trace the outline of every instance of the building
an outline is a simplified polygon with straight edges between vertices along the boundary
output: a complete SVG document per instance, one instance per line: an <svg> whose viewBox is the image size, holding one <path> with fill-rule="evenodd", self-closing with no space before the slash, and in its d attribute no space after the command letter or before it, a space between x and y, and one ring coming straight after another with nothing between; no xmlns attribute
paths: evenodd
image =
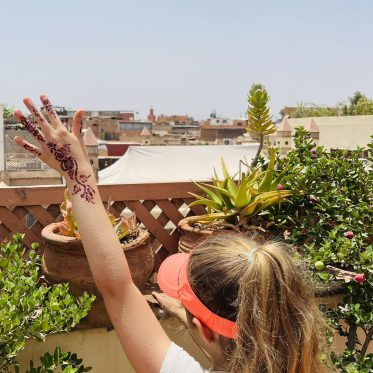
<svg viewBox="0 0 373 373"><path fill-rule="evenodd" d="M0 182L9 186L47 185L59 185L63 183L63 180L60 173L52 169L38 158L21 147L15 144L13 140L15 136L21 136L27 141L35 145L39 145L35 139L28 131L20 129L4 129L3 124L2 117L1 115L0 124L0 160L1 164L0 173Z"/></svg>
<svg viewBox="0 0 373 373"><path fill-rule="evenodd" d="M151 122L153 125L156 121L156 117L154 113L154 109L152 108L151 108L147 117L148 122Z"/></svg>
<svg viewBox="0 0 373 373"><path fill-rule="evenodd" d="M186 115L176 115L166 116L161 114L157 117L156 122L158 124L164 123L168 124L181 125L199 125L198 121L194 120L193 118Z"/></svg>
<svg viewBox="0 0 373 373"><path fill-rule="evenodd" d="M212 115L211 117L206 120L201 121L201 140L209 142L216 142L227 143L231 140L233 140L243 136L247 130L247 122L246 118L238 118L238 119L223 117L217 117L216 115Z"/></svg>
<svg viewBox="0 0 373 373"><path fill-rule="evenodd" d="M269 136L266 140L266 146L279 146L282 154L286 154L294 145L292 141L292 136L294 136L295 128L302 126L311 133L311 135L316 144L324 147L329 150L332 149L341 149L352 150L358 147L366 147L373 133L373 115L365 115L363 116L335 116L321 117L293 118L285 117L278 128L275 134Z"/></svg>
<svg viewBox="0 0 373 373"><path fill-rule="evenodd" d="M133 139L133 141L139 141L136 139L141 139L141 134L145 127L149 132L151 135L152 131L152 122L140 121L135 120L137 121L118 121L118 125L119 139L120 141L124 141L129 138Z"/></svg>

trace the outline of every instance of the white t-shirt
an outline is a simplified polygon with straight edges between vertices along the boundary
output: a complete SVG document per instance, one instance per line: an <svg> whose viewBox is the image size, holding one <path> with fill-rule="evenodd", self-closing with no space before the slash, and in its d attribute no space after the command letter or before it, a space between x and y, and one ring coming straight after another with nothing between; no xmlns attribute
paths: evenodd
<svg viewBox="0 0 373 373"><path fill-rule="evenodd" d="M166 356L161 368L160 373L207 373L211 371L205 370L201 366L196 360L180 347L172 342Z"/></svg>

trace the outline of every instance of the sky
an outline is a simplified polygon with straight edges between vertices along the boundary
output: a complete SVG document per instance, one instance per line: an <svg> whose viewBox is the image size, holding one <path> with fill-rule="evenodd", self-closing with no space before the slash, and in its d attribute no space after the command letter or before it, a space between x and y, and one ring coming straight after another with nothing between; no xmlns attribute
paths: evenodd
<svg viewBox="0 0 373 373"><path fill-rule="evenodd" d="M28 95L36 101L40 94L48 94L54 104L75 109L80 108L102 110L135 110L140 118L145 118L150 107L154 108L156 115L187 114L197 119L207 118L214 109L220 116L239 117L245 115L247 107L247 93L251 85L258 82L264 84L271 98L270 104L274 118L285 105L293 106L302 102L331 105L344 101L358 90L373 98L373 0L350 1L344 0L257 0L116 0L62 0L4 1L0 2L0 26L0 102L22 108L21 98Z"/></svg>

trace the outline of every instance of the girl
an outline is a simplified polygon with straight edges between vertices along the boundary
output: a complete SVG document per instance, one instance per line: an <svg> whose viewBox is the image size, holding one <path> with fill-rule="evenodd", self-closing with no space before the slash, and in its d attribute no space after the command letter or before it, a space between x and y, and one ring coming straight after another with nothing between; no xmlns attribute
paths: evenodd
<svg viewBox="0 0 373 373"><path fill-rule="evenodd" d="M180 300L186 311L187 323L194 338L211 358L213 369L229 372L293 372L311 373L324 371L319 357L321 337L318 331L323 324L311 291L298 267L294 264L289 253L278 244L270 243L258 246L252 241L241 237L228 235L211 239L202 244L190 254L176 254L165 260L159 271L159 285L165 293ZM39 145L34 146L20 137L15 138L16 143L35 155L62 174L66 180L90 267L97 286L103 296L105 304L123 349L137 372L153 373L160 372L204 372L199 364L189 355L170 341L141 293L133 283L127 263L99 195L91 166L86 156L81 133L82 109L75 114L71 134L62 124L48 98L44 95L40 97L47 120L28 97L23 101L37 122L37 127L17 109L15 115L38 141Z"/></svg>

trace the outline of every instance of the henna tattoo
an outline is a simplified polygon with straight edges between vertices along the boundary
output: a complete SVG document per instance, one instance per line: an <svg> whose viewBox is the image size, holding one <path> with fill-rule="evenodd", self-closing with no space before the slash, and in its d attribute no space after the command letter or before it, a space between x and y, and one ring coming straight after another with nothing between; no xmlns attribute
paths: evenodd
<svg viewBox="0 0 373 373"><path fill-rule="evenodd" d="M26 117L23 115L21 115L19 119L26 129L40 142L45 142L45 138L44 137L34 124Z"/></svg>
<svg viewBox="0 0 373 373"><path fill-rule="evenodd" d="M43 121L43 118L37 109L33 106L31 110L33 115L35 118L36 119L40 121Z"/></svg>
<svg viewBox="0 0 373 373"><path fill-rule="evenodd" d="M53 116L56 120L57 116L53 106L49 100L48 98L44 98L42 101L44 107L46 111L50 113Z"/></svg>
<svg viewBox="0 0 373 373"><path fill-rule="evenodd" d="M82 132L83 120L80 121L80 126L79 133L82 134Z"/></svg>
<svg viewBox="0 0 373 373"><path fill-rule="evenodd" d="M83 175L85 174L78 175L78 164L76 160L71 156L70 144L66 144L59 148L57 148L57 145L51 142L48 142L47 145L50 151L54 156L55 158L60 164L62 170L67 173L71 180L75 181L76 183L73 187L73 195L80 193L80 197L85 199L87 202L94 203L93 199L94 199L95 190L87 183L91 175Z"/></svg>
<svg viewBox="0 0 373 373"><path fill-rule="evenodd" d="M41 156L41 152L40 152L35 148L34 147L29 145L30 144L24 143L26 144L23 144L24 149L38 156Z"/></svg>

